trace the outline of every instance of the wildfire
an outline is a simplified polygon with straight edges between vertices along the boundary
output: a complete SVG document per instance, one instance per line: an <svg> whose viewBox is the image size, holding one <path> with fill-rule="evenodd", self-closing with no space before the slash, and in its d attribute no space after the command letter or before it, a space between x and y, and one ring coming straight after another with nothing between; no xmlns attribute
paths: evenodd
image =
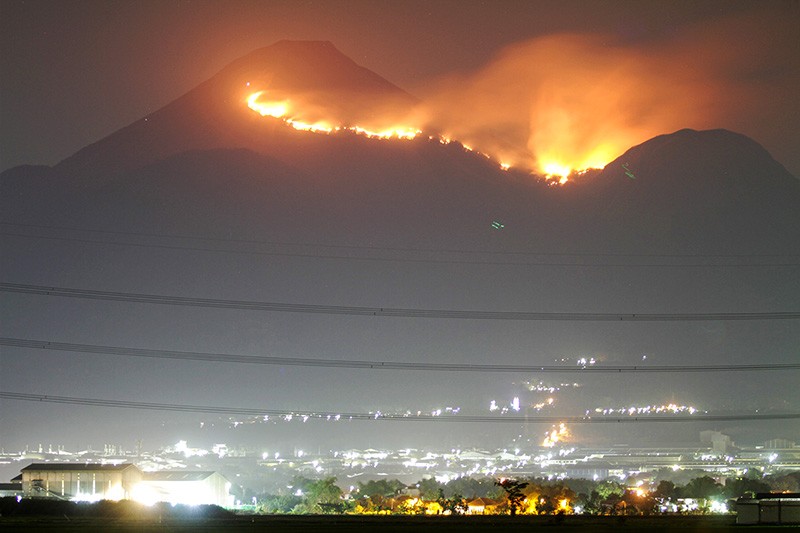
<svg viewBox="0 0 800 533"><path fill-rule="evenodd" d="M558 442L562 442L566 440L569 436L569 431L564 423L560 423L558 427L554 427L551 431L547 433L542 443L542 446L547 447L554 447Z"/></svg>
<svg viewBox="0 0 800 533"><path fill-rule="evenodd" d="M248 107L262 116L268 116L281 119L286 124L299 131L328 134L339 131L347 131L370 138L383 139L393 138L411 140L423 132L419 129L407 126L393 126L377 128L369 128L360 126L334 125L326 121L308 122L298 119L299 111L292 105L290 100L269 100L261 99L268 93L265 91L257 91L247 98Z"/></svg>
<svg viewBox="0 0 800 533"><path fill-rule="evenodd" d="M279 101L259 101L259 99L264 93L264 91L259 91L250 95L247 100L248 107L257 112L262 116L269 116L277 118L281 118L287 114L289 109L289 100Z"/></svg>
<svg viewBox="0 0 800 533"><path fill-rule="evenodd" d="M421 128L403 124L382 124L366 125L336 124L332 121L320 120L312 122L304 118L302 103L286 98L276 98L263 89L252 93L246 98L247 106L263 117L270 117L278 119L295 130L323 134L330 134L338 132L348 132L374 139L393 139L412 140L424 133ZM575 172L577 168L583 169L603 167L612 157L596 151L581 165L571 165L563 163L555 156L549 159L539 157L538 168L552 184L564 184L569 180L569 176ZM501 170L508 171L512 166L532 169L536 165L510 161L479 150L470 144L460 142L464 150L481 155L495 162ZM445 144L458 142L446 135L428 135L429 139Z"/></svg>

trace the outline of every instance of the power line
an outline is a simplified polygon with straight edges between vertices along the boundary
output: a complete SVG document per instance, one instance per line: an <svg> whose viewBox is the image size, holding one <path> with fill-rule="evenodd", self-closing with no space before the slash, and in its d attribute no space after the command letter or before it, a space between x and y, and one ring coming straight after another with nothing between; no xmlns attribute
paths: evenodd
<svg viewBox="0 0 800 533"><path fill-rule="evenodd" d="M169 238L195 240L211 242L229 242L281 246L298 246L324 248L388 251L421 252L436 252L470 254L482 254L575 257L575 256L606 257L641 257L682 258L738 258L761 257L800 257L800 254L638 254L607 252L547 252L475 250L408 247L396 247L315 243L301 243L285 241L271 241L252 239L226 238L212 237L181 234L169 234L106 230L65 226L57 226L0 221L0 225L85 232L92 233L147 237Z"/></svg>
<svg viewBox="0 0 800 533"><path fill-rule="evenodd" d="M795 370L800 369L800 363L786 364L716 365L684 366L549 366L408 362L297 358L212 353L188 351L158 350L113 346L65 343L26 339L0 337L0 345L5 346L90 354L104 354L137 357L245 364L388 370L410 370L446 372L471 372L494 373L510 372L521 373L569 373L573 372L590 373L660 373Z"/></svg>
<svg viewBox="0 0 800 533"><path fill-rule="evenodd" d="M683 417L670 416L626 417L576 417L534 416L440 415L428 415L409 413L393 414L355 412L343 412L300 410L283 410L235 407L205 406L164 403L158 403L56 396L0 391L0 398L11 400L100 407L111 407L161 411L194 412L246 416L269 416L314 419L359 420L421 422L501 423L527 424L548 423L588 424L593 423L644 423L721 421L772 420L800 419L800 413L755 413L731 415L691 415Z"/></svg>
<svg viewBox="0 0 800 533"><path fill-rule="evenodd" d="M69 237L34 235L22 233L0 232L1 236L90 244L145 248L250 255L375 262L390 262L508 266L597 268L609 267L632 268L744 268L760 267L779 268L800 266L799 262L713 263L597 263L575 262L451 259L396 257L356 256L352 255L256 250L239 250L180 245L92 239ZM32 225L21 225L26 226L89 232L151 237L192 239L205 241L284 246L316 247L365 251L461 254L507 256L554 257L597 257L660 258L739 258L798 257L793 255L710 255L688 254L684 255L656 254L610 254L477 251L445 249L402 248L292 243L286 242L255 241L235 239L230 240L187 236L93 230L84 230Z"/></svg>
<svg viewBox="0 0 800 533"><path fill-rule="evenodd" d="M6 292L65 297L71 298L194 307L316 314L441 319L550 321L689 321L783 320L800 318L800 312L732 313L565 313L498 311L471 311L397 308L300 304L199 298L80 289L9 283L0 283L0 292Z"/></svg>

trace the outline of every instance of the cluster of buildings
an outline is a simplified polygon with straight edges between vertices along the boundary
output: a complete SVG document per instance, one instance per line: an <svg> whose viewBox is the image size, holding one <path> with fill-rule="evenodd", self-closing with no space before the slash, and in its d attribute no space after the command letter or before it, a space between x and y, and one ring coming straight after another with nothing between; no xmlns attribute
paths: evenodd
<svg viewBox="0 0 800 533"><path fill-rule="evenodd" d="M363 449L305 451L296 447L286 449L240 448L219 444L205 448L188 446L186 440L149 454L140 449L125 451L119 447L107 445L100 451L69 452L58 446L8 453L0 450L0 472L22 472L12 482L0 484L0 496L45 497L85 501L131 499L146 503L161 501L190 504L215 504L227 507L253 503L253 496L260 494L278 494L295 475L316 479L335 476L345 492L360 482L381 479L397 479L408 486L428 477L443 483L465 477L525 477L642 480L654 479L663 470L702 472L714 477L736 477L753 470L764 475L800 470L800 446L788 440L775 439L753 447L736 447L729 437L709 430L700 434L700 442L694 446L637 447L624 445L599 448L577 447L561 444L553 448L509 449L500 450L458 449L438 451L414 449L389 450Z"/></svg>

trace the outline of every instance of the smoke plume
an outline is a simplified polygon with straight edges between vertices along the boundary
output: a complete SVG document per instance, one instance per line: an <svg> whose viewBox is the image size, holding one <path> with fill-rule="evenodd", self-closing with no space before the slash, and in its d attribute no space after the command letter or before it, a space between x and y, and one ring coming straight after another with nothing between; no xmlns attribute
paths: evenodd
<svg viewBox="0 0 800 533"><path fill-rule="evenodd" d="M603 166L630 147L654 136L687 127L696 129L729 128L752 136L779 152L789 149L785 139L773 139L776 121L797 119L800 108L800 38L778 11L762 15L755 21L751 15L727 18L711 27L692 28L673 35L655 37L648 41L629 42L611 35L562 34L546 36L510 46L477 72L449 76L416 91L424 97L414 122L472 146L504 163L547 174Z"/></svg>

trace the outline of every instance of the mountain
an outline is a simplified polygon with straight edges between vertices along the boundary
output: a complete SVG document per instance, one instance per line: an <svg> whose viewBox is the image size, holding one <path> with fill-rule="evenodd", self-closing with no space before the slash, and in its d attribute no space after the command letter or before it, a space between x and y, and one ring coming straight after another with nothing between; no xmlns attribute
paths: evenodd
<svg viewBox="0 0 800 533"><path fill-rule="evenodd" d="M255 89L302 104L302 110L323 108L344 125L383 117L389 108L402 112L414 106L415 99L383 78L354 63L328 42L280 42L235 60L216 75L163 108L81 150L50 169L25 167L7 170L0 179L4 219L76 226L134 228L153 232L269 238L284 237L307 242L363 243L386 242L404 246L460 247L496 250L563 251L634 251L638 253L732 253L740 249L773 254L797 247L800 240L800 183L753 140L732 132L683 130L657 137L630 149L605 168L558 188L521 172L507 171L456 143L445 145L425 137L409 140L375 140L352 134L324 135L295 130L276 118L261 116L248 108L246 99ZM505 225L501 232L491 227L495 220Z"/></svg>
<svg viewBox="0 0 800 533"><path fill-rule="evenodd" d="M796 311L800 286L794 254L800 256L800 185L753 140L729 131L678 131L654 138L628 150L605 168L558 186L499 165L457 143L444 144L428 138L378 140L347 133L331 135L307 133L248 109L244 98L258 84L305 95L348 120L362 110L380 115L384 101L395 99L413 106L413 99L381 78L359 68L326 43L280 43L243 58L166 107L76 153L53 168L19 167L0 174L0 222L4 222L0 268L3 282L192 298L420 309L600 313L716 313ZM653 364L790 362L796 353L797 327L789 320L750 321L604 322L424 319L289 313L118 302L4 293L4 330L13 337L116 346L284 357L541 365L593 355L608 364L637 365L645 353ZM385 374L381 371L156 360L87 353L66 356L39 349L6 358L44 393L115 399L327 411L417 409L464 405L464 412L484 412L493 398L508 401L532 374L432 373ZM666 378L661 374L611 381L604 375L574 377L583 386L563 399L564 413L582 413L591 406L676 401L706 409L728 409L765 388L761 378L707 380L707 374ZM246 446L325 444L330 430L311 423L287 426L261 425L227 429L212 441ZM515 443L519 427L464 425L442 428L425 425L425 437L438 443ZM157 419L91 411L93 427L120 428L120 434L167 435L171 442L187 436ZM419 446L420 428L380 429L380 435L347 424L347 446ZM770 405L786 406L792 376L769 377ZM524 436L533 444L545 428L534 425ZM64 411L63 422L74 427L73 412ZM696 439L696 424L680 430Z"/></svg>
<svg viewBox="0 0 800 533"><path fill-rule="evenodd" d="M343 123L358 123L392 109L410 109L417 100L376 74L358 65L344 55L329 42L317 41L281 41L273 45L257 50L231 63L216 75L166 106L72 155L54 167L57 173L84 178L112 174L137 168L187 150L231 148L247 148L272 154L299 158L301 154L326 153L330 148L330 142L284 128L277 120L265 120L246 106L246 98L255 91L264 90L280 98L289 97L302 101L303 109L325 109L326 116L335 117Z"/></svg>
<svg viewBox="0 0 800 533"><path fill-rule="evenodd" d="M658 136L630 149L606 166L600 174L587 183L581 209L589 209L598 203L604 205L600 220L613 227L642 227L655 239L688 245L698 254L709 248L723 250L751 247L755 250L780 250L800 234L800 219L797 208L800 197L800 181L793 176L760 145L746 136L722 129L703 131L685 129L673 133ZM636 245L645 245L648 238L640 238Z"/></svg>

